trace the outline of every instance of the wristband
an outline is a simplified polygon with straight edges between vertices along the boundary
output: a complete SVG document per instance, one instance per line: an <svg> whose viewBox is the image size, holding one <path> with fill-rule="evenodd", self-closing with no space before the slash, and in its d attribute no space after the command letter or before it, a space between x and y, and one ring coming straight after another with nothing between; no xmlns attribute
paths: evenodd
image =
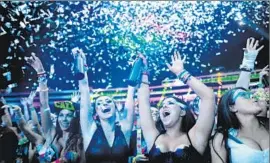
<svg viewBox="0 0 270 163"><path fill-rule="evenodd" d="M241 65L240 68L241 71L252 72L254 70L243 65Z"/></svg>
<svg viewBox="0 0 270 163"><path fill-rule="evenodd" d="M192 76L188 71L184 70L176 77L180 78L178 79L181 80L185 85L189 79L190 81L191 76Z"/></svg>
<svg viewBox="0 0 270 163"><path fill-rule="evenodd" d="M141 83L148 85L150 85L150 82L141 81Z"/></svg>
<svg viewBox="0 0 270 163"><path fill-rule="evenodd" d="M38 76L38 82L41 83L47 83L47 79L46 75L41 75L43 76Z"/></svg>
<svg viewBox="0 0 270 163"><path fill-rule="evenodd" d="M46 73L47 72L43 71L39 73L37 73L38 76L46 74Z"/></svg>
<svg viewBox="0 0 270 163"><path fill-rule="evenodd" d="M46 92L50 89L47 88L43 90L39 90L39 92Z"/></svg>

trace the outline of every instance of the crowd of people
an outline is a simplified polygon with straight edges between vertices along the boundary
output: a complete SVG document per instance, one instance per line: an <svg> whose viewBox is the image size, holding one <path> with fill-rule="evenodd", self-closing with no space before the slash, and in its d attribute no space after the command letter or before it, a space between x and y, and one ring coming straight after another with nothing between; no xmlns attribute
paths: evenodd
<svg viewBox="0 0 270 163"><path fill-rule="evenodd" d="M261 71L257 89L253 92L249 90L250 79L251 73L254 69L256 58L263 46L259 46L259 41L249 37L247 41L240 70L239 78L234 88L228 90L218 101L212 88L206 85L187 71L184 66L185 60L177 51L171 58L171 63L167 63L168 69L179 79L194 91L197 96L193 101L189 102L178 96L170 96L163 98L160 106L151 106L150 102L149 77L147 58L142 54L138 54L138 60L142 59L142 68L137 70L140 75L135 86L129 84L124 108L119 108L115 100L108 96L98 96L91 99L91 90L89 90L89 80L87 74L86 55L80 51L74 51L74 55L82 65L83 79L78 81L79 88L70 101L54 101L54 114L50 110L47 80L47 74L40 59L34 55L25 58L26 62L37 72L39 88L31 93L28 98L21 98L21 106L7 103L2 96L0 114L0 163L53 162L57 163L61 162L114 163L208 163L243 163L269 163L269 134L268 129L269 107L269 97L265 91L269 86L267 79L269 69L268 65ZM37 92L39 93L40 117L34 107L33 102ZM135 96L137 90L137 98Z"/></svg>

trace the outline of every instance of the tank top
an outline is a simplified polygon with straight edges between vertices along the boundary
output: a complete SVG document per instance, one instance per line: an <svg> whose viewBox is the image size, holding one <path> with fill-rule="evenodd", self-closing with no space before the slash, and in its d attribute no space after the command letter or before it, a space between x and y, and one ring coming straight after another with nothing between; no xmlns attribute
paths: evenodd
<svg viewBox="0 0 270 163"><path fill-rule="evenodd" d="M129 150L125 137L119 125L116 125L115 132L115 136L112 147L111 148L106 138L102 128L101 125L97 124L97 128L90 142L85 154L86 162L101 163L126 163L128 162Z"/></svg>

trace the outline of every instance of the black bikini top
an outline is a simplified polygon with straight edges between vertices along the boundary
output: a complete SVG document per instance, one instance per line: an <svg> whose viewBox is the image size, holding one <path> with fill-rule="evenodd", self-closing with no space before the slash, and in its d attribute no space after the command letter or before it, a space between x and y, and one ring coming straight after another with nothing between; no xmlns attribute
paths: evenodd
<svg viewBox="0 0 270 163"><path fill-rule="evenodd" d="M187 147L182 148L178 148L175 152L168 151L170 152L161 152L159 148L156 147L155 143L157 139L161 134L157 136L151 149L149 152L149 159L151 163L203 163L204 158L203 157L193 146L190 139L189 135L187 134L188 139L191 145Z"/></svg>
<svg viewBox="0 0 270 163"><path fill-rule="evenodd" d="M97 125L97 128L90 142L86 152L85 154L86 162L101 163L126 163L128 162L129 150L125 137L121 129L120 125L116 125L115 132L115 136L114 141L112 147L110 147L102 128L100 125Z"/></svg>

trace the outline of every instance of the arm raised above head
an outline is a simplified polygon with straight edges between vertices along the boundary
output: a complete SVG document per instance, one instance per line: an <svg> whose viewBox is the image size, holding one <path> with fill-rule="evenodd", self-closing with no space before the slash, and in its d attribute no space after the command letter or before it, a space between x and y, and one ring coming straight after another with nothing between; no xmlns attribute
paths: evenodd
<svg viewBox="0 0 270 163"><path fill-rule="evenodd" d="M259 41L254 39L255 38L249 38L248 40L247 38L246 48L243 49L245 49L244 54L243 60L241 65L240 66L241 71L238 79L236 85L236 87L242 87L246 89L249 89L250 79L251 72L254 70L254 67L257 56L260 51L261 50L262 50L264 46L257 48L259 44Z"/></svg>
<svg viewBox="0 0 270 163"><path fill-rule="evenodd" d="M25 57L26 62L34 68L37 73L38 77L39 87L39 94L40 104L41 120L42 128L45 135L50 135L50 133L52 133L55 128L52 121L51 117L51 113L49 105L49 97L48 93L47 80L46 73L44 69L43 65L40 59L33 54L32 55L31 57Z"/></svg>
<svg viewBox="0 0 270 163"><path fill-rule="evenodd" d="M200 97L201 101L201 102L199 110L199 116L196 123L189 132L192 140L191 140L194 146L200 153L204 153L205 148L207 144L212 128L213 128L215 112L215 98L213 90L207 86L199 80L194 77L188 72L184 69L184 66L185 58L183 59L182 60L180 55L177 51L171 58L172 58L172 65L168 64L167 65L170 71L174 73L182 82L187 84L189 87L193 89L196 94Z"/></svg>

